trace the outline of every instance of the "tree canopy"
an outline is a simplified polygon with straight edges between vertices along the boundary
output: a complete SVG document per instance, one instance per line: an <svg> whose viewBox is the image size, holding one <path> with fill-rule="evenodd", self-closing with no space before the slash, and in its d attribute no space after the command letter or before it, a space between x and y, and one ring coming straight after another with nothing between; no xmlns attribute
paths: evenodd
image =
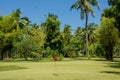
<svg viewBox="0 0 120 80"><path fill-rule="evenodd" d="M81 19L86 19L85 22L85 26L78 27L74 30L71 28L75 27L68 24L64 24L64 26L61 25L61 21L59 20L58 16L53 14L54 13L48 13L46 17L45 16L45 21L39 24L35 23L31 23L33 22L29 19L30 18L25 16L23 17L21 16L22 12L18 9L15 10L9 14L5 16L0 16L0 59L2 60L5 58L10 58L14 59L19 58L23 58L27 60L32 58L33 60L38 61L43 58L47 58L51 59L55 53L58 58L58 60L62 60L64 56L65 57L69 57L73 58L80 57L84 56L85 58L87 56L89 59L93 57L105 57L107 61L108 60L112 61L114 57L120 56L120 45L119 47L120 41L119 34L117 33L120 33L119 20L119 16L120 10L119 5L120 1L118 0L108 0L108 5L109 3L110 7L104 10L101 16L101 22L100 20L101 25L97 24L93 22L88 24L89 14L90 12L94 18L94 11L92 7L93 6L98 6L99 8L99 4L97 0L77 0L71 7L71 9L76 9L80 11L80 15Z"/></svg>
<svg viewBox="0 0 120 80"><path fill-rule="evenodd" d="M112 62L113 58L113 50L119 39L119 38L118 34L119 36L118 31L114 26L115 19L113 18L107 18L103 17L101 23L101 27L99 35L100 33L100 42L103 47L105 51L106 56L105 56L107 60L111 60Z"/></svg>

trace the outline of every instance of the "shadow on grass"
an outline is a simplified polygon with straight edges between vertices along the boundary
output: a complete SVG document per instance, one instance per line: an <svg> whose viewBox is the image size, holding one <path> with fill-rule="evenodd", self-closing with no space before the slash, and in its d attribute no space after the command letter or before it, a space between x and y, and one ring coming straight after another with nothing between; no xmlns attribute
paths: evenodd
<svg viewBox="0 0 120 80"><path fill-rule="evenodd" d="M112 63L105 63L108 65L104 67L107 67L116 68L120 69L120 62L110 62Z"/></svg>
<svg viewBox="0 0 120 80"><path fill-rule="evenodd" d="M5 71L18 70L25 69L29 69L25 67L22 67L14 65L10 65L8 66L0 66L0 72Z"/></svg>
<svg viewBox="0 0 120 80"><path fill-rule="evenodd" d="M115 68L120 68L120 62L115 63L109 64L108 64L110 67Z"/></svg>
<svg viewBox="0 0 120 80"><path fill-rule="evenodd" d="M107 61L105 59L101 58L96 58L92 60L96 61Z"/></svg>
<svg viewBox="0 0 120 80"><path fill-rule="evenodd" d="M120 72L116 71L103 71L100 73L104 73L113 74L120 75Z"/></svg>
<svg viewBox="0 0 120 80"><path fill-rule="evenodd" d="M30 58L27 60L26 60L23 58L14 59L10 58L5 58L4 60L0 60L0 62L36 62L31 58Z"/></svg>
<svg viewBox="0 0 120 80"><path fill-rule="evenodd" d="M31 62L29 63L34 62L52 62L54 60L49 58L44 58L37 60L32 59L34 58L28 58L28 60L26 60L23 58L11 59L13 58L6 58L8 59L0 60L0 62L23 62L27 63Z"/></svg>
<svg viewBox="0 0 120 80"><path fill-rule="evenodd" d="M108 64L107 65L103 67L107 67L111 68L120 69L120 61L111 61L113 62L107 61L108 62L104 64ZM101 73L113 74L120 75L120 71L101 71Z"/></svg>

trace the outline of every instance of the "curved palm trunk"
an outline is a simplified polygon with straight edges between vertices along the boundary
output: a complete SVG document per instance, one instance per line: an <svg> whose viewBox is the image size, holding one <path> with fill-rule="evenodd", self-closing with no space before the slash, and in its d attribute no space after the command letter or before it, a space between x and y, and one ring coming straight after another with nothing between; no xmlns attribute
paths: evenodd
<svg viewBox="0 0 120 80"><path fill-rule="evenodd" d="M86 30L86 53L88 56L89 59L89 55L88 42L88 28L87 24L88 22L88 15L86 11L86 22L85 26Z"/></svg>

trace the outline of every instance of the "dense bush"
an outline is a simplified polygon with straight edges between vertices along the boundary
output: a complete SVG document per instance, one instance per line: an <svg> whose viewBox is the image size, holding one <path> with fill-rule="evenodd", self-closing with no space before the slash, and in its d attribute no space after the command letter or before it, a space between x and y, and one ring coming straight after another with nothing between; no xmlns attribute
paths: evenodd
<svg viewBox="0 0 120 80"><path fill-rule="evenodd" d="M58 57L58 60L61 61L62 61L64 57L61 53Z"/></svg>
<svg viewBox="0 0 120 80"><path fill-rule="evenodd" d="M34 59L34 61L40 61L38 60L42 59L42 55L36 52L33 52L31 53Z"/></svg>

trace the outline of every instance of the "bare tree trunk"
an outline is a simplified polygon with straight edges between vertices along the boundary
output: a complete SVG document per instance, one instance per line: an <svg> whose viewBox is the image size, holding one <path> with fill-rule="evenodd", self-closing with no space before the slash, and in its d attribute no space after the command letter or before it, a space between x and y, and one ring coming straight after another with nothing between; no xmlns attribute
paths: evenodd
<svg viewBox="0 0 120 80"><path fill-rule="evenodd" d="M5 53L1 52L1 56L0 60L3 60L4 58L4 54Z"/></svg>
<svg viewBox="0 0 120 80"><path fill-rule="evenodd" d="M111 61L113 61L113 49L107 49L106 52L106 60Z"/></svg>
<svg viewBox="0 0 120 80"><path fill-rule="evenodd" d="M105 55L106 60L109 60L109 52L107 51Z"/></svg>
<svg viewBox="0 0 120 80"><path fill-rule="evenodd" d="M109 54L109 61L113 61L113 51L114 50L110 49Z"/></svg>
<svg viewBox="0 0 120 80"><path fill-rule="evenodd" d="M25 51L24 56L25 60L27 60L27 53Z"/></svg>

